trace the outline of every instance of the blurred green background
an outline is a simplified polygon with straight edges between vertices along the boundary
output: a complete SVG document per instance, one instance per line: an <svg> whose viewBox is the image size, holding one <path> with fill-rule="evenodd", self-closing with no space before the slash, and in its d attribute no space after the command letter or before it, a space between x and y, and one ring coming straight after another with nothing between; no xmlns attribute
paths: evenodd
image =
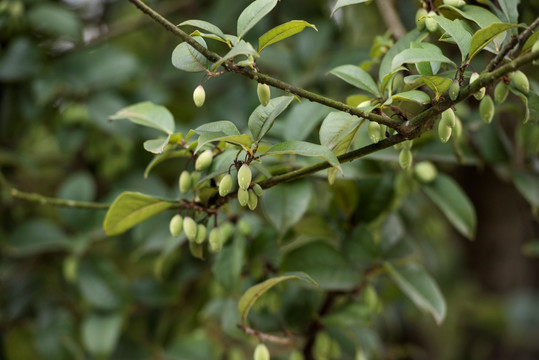
<svg viewBox="0 0 539 360"><path fill-rule="evenodd" d="M167 106L175 117L177 131L185 132L205 122L228 119L244 130L249 114L257 106L256 83L229 73L205 83L206 103L200 110L192 104L192 93L202 75L181 72L171 66L170 55L179 40L149 20L126 0L1 0L0 5L0 165L3 175L14 188L47 196L86 201L111 202L121 191L130 190L161 196L178 197L177 179L183 163L174 161L158 166L146 180L142 173L153 156L142 149L142 142L157 135L151 130L123 122L108 123L108 116L130 104L147 100ZM219 314L233 313L222 289L213 279L211 262L194 260L183 246L161 257L167 247L169 214L160 215L121 236L107 238L101 228L105 211L59 208L13 199L2 183L0 217L0 359L89 359L107 355L112 359L223 359L250 358L255 341L238 334L233 320ZM466 153L466 166L458 166L451 147L434 142L419 150L416 158L435 160L440 170L456 178L477 207L478 231L473 243L457 235L420 191L403 199L398 218L385 229L405 233L438 283L449 304L446 321L438 327L429 315L420 312L395 289L383 283L376 284L384 309L365 324L373 359L539 359L539 264L537 246L539 227L537 211L538 137L537 125L520 125L523 108L517 97L512 97L489 128L481 128L475 101L466 102L457 110L476 147ZM293 19L302 19L316 25L318 32L308 31L265 50L258 65L262 71L293 84L342 100L355 93L347 84L325 74L337 65L367 62L375 36L383 36L387 30L375 4L350 7L330 18L331 1L285 0L246 37L253 41L269 28ZM235 20L248 1L163 0L147 2L174 23L199 18L217 24L224 32L235 33ZM320 210L311 203L309 218L292 230L288 237L301 234L308 221L326 216L341 221L342 236L353 236L354 217L338 212L348 206L344 194L353 179L333 191L329 209ZM277 246L276 232L262 222L263 217L250 217L254 230L245 254L270 254ZM364 168L395 169L396 151L391 151L367 161L357 161L356 172ZM417 0L399 0L396 7L407 29L413 29ZM531 23L539 12L539 3L523 1L519 8L521 22ZM259 255L244 263L243 273L260 273L264 257ZM527 169L526 184L514 188L514 169ZM292 315L292 308L280 310L278 298L265 312ZM285 287L283 300L297 296L293 287ZM454 46L436 43L451 54L458 55ZM481 69L490 57L478 56L476 67ZM286 351L275 348L275 358L285 358ZM307 138L317 142L317 128ZM156 277L156 262L165 268ZM535 77L531 76L532 89L538 89ZM344 351L334 358L348 358ZM273 136L279 137L279 123Z"/></svg>

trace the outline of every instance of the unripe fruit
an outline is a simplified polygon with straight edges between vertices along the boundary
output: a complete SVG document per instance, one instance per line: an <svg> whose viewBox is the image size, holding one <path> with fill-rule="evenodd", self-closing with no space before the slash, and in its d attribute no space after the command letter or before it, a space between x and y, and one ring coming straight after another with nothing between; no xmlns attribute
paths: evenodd
<svg viewBox="0 0 539 360"><path fill-rule="evenodd" d="M473 95L477 100L481 100L484 96L486 92L486 91L485 87L481 87L479 91L473 94ZM480 75L476 72L473 72L470 78L470 84L474 82L479 76Z"/></svg>
<svg viewBox="0 0 539 360"><path fill-rule="evenodd" d="M206 227L202 224L198 224L197 229L197 231L195 241L197 244L201 244L205 241L207 233L207 231Z"/></svg>
<svg viewBox="0 0 539 360"><path fill-rule="evenodd" d="M233 183L232 177L230 174L226 174L221 180L219 184L219 192L220 196L225 196L230 193L231 189L232 189Z"/></svg>
<svg viewBox="0 0 539 360"><path fill-rule="evenodd" d="M258 184L255 183L252 188L252 189L257 196L260 197L262 196L263 192L263 191L262 187Z"/></svg>
<svg viewBox="0 0 539 360"><path fill-rule="evenodd" d="M412 162L413 157L411 151L408 149L404 149L400 151L399 156L399 164L402 169L406 169L410 167Z"/></svg>
<svg viewBox="0 0 539 360"><path fill-rule="evenodd" d="M268 348L262 343L261 343L257 345L254 352L254 360L270 360L270 354Z"/></svg>
<svg viewBox="0 0 539 360"><path fill-rule="evenodd" d="M240 168L238 171L238 184L241 189L246 190L249 188L252 178L252 174L250 169L248 165L244 163Z"/></svg>
<svg viewBox="0 0 539 360"><path fill-rule="evenodd" d="M208 149L201 153L197 158L195 164L195 170L200 171L204 170L210 166L212 162L213 158L213 154L212 150Z"/></svg>
<svg viewBox="0 0 539 360"><path fill-rule="evenodd" d="M198 227L196 222L190 217L186 216L183 220L183 226L184 232L189 241L195 241L197 234Z"/></svg>
<svg viewBox="0 0 539 360"><path fill-rule="evenodd" d="M183 219L181 215L177 214L172 217L172 218L169 224L169 229L172 236L175 237L179 236L182 230L183 226Z"/></svg>
<svg viewBox="0 0 539 360"><path fill-rule="evenodd" d="M522 71L518 70L510 74L511 82L510 82L513 87L518 90L525 94L529 93L529 83L528 79Z"/></svg>
<svg viewBox="0 0 539 360"><path fill-rule="evenodd" d="M270 88L267 84L264 84L258 83L257 88L257 94L260 102L264 107L268 104L271 97L271 93Z"/></svg>
<svg viewBox="0 0 539 360"><path fill-rule="evenodd" d="M203 253L203 246L194 242L190 242L189 244L189 248L191 253L193 257L200 259L202 259L204 258Z"/></svg>
<svg viewBox="0 0 539 360"><path fill-rule="evenodd" d="M436 13L432 11L430 11L425 19L425 23L426 29L430 32L435 32L438 28L438 23L431 17L436 15Z"/></svg>
<svg viewBox="0 0 539 360"><path fill-rule="evenodd" d="M460 119L456 116L455 117L455 125L453 129L453 138L457 140L461 138L462 134L462 123Z"/></svg>
<svg viewBox="0 0 539 360"><path fill-rule="evenodd" d="M442 114L442 118L441 121L442 122L447 126L451 127L452 129L455 125L455 116L453 111L451 108L447 108Z"/></svg>
<svg viewBox="0 0 539 360"><path fill-rule="evenodd" d="M444 4L459 8L467 4L466 3L464 0L463 0L444 0Z"/></svg>
<svg viewBox="0 0 539 360"><path fill-rule="evenodd" d="M289 359L290 360L304 360L303 354L300 351L296 350L295 350L290 354Z"/></svg>
<svg viewBox="0 0 539 360"><path fill-rule="evenodd" d="M480 103L479 107L480 113L482 119L485 123L489 123L491 122L494 115L495 109L494 104L492 98L488 95L484 97Z"/></svg>
<svg viewBox="0 0 539 360"><path fill-rule="evenodd" d="M210 252L215 253L220 252L222 248L223 244L221 233L219 227L215 227L210 231L209 238L209 248Z"/></svg>
<svg viewBox="0 0 539 360"><path fill-rule="evenodd" d="M244 236L248 236L251 234L252 230L251 224L247 221L245 219L241 219L238 223L238 229L240 233Z"/></svg>
<svg viewBox="0 0 539 360"><path fill-rule="evenodd" d="M500 81L495 88L494 93L494 97L495 103L499 104L504 102L507 97L509 90L506 84L502 81Z"/></svg>
<svg viewBox="0 0 539 360"><path fill-rule="evenodd" d="M180 192L184 194L188 192L191 188L192 184L191 176L189 172L185 169L181 174L179 178L179 186Z"/></svg>
<svg viewBox="0 0 539 360"><path fill-rule="evenodd" d="M222 243L225 244L234 233L235 232L235 228L233 224L229 222L226 222L220 225L221 239Z"/></svg>
<svg viewBox="0 0 539 360"><path fill-rule="evenodd" d="M416 177L420 182L427 183L431 182L436 178L437 174L437 170L435 166L432 162L428 161L422 161L417 164L414 168L414 172Z"/></svg>
<svg viewBox="0 0 539 360"><path fill-rule="evenodd" d="M406 140L401 143L402 149L405 149L409 150L411 149L413 144L413 140Z"/></svg>
<svg viewBox="0 0 539 360"><path fill-rule="evenodd" d="M457 79L453 80L451 85L450 86L448 91L450 99L453 101L454 101L458 98L460 87L458 81Z"/></svg>
<svg viewBox="0 0 539 360"><path fill-rule="evenodd" d="M205 91L202 85L200 85L196 87L193 93L193 100L196 106L199 107L203 106L205 99Z"/></svg>
<svg viewBox="0 0 539 360"><path fill-rule="evenodd" d="M381 133L380 124L376 122L372 121L370 121L368 127L368 131L369 137L373 143L376 143L380 141L381 137Z"/></svg>
<svg viewBox="0 0 539 360"><path fill-rule="evenodd" d="M452 133L452 128L448 126L443 124L442 121L440 121L438 127L438 134L440 139L442 143L446 143L450 138Z"/></svg>
<svg viewBox="0 0 539 360"><path fill-rule="evenodd" d="M240 205L242 206L246 206L249 200L249 191L241 188L239 189L238 190L238 200Z"/></svg>
<svg viewBox="0 0 539 360"><path fill-rule="evenodd" d="M425 9L421 8L417 10L415 18L416 25L418 30L423 31L425 28L425 17L427 16L427 12Z"/></svg>
<svg viewBox="0 0 539 360"><path fill-rule="evenodd" d="M255 210L257 206L258 202L258 197L251 188L249 191L248 189L248 206L250 210Z"/></svg>
<svg viewBox="0 0 539 360"><path fill-rule="evenodd" d="M200 172L196 171L195 171L190 174L191 178L191 188L193 188L194 189L201 176Z"/></svg>

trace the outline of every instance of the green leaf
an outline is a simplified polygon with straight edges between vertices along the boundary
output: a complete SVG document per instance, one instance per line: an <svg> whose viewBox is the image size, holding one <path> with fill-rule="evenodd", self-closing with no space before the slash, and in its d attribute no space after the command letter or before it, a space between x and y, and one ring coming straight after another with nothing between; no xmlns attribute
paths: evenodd
<svg viewBox="0 0 539 360"><path fill-rule="evenodd" d="M301 271L306 272L319 284L321 289L332 291L340 290L344 291L353 289L361 281L361 273L348 264L343 254L327 243L322 241L314 241L293 250L286 254L281 265L282 271Z"/></svg>
<svg viewBox="0 0 539 360"><path fill-rule="evenodd" d="M169 136L165 138L153 139L145 141L143 145L145 150L152 153L157 154L161 154L163 151L165 146L169 143L170 138L170 134Z"/></svg>
<svg viewBox="0 0 539 360"><path fill-rule="evenodd" d="M210 64L209 60L193 48L192 46L185 42L183 42L176 47L173 52L171 57L172 65L177 68L184 71L189 72L204 72L209 70ZM207 46L203 38L195 36L192 38L207 49Z"/></svg>
<svg viewBox="0 0 539 360"><path fill-rule="evenodd" d="M425 49L419 48L412 48L404 50L395 56L392 61L391 68L392 70L397 68L406 63L413 63L415 64L423 62L433 62L448 63L454 66L456 66L453 61L446 57L442 54L430 51Z"/></svg>
<svg viewBox="0 0 539 360"><path fill-rule="evenodd" d="M338 0L332 10L331 15L331 16L339 9L345 6L347 6L362 3L367 1L369 0Z"/></svg>
<svg viewBox="0 0 539 360"><path fill-rule="evenodd" d="M472 203L467 196L453 179L443 174L438 174L436 180L424 186L423 189L429 197L438 207L444 214L452 225L463 235L469 239L473 239L475 235L477 222L475 210Z"/></svg>
<svg viewBox="0 0 539 360"><path fill-rule="evenodd" d="M224 40L226 39L225 35L220 28L219 28L213 24L202 20L191 19L183 22L178 25L179 26L192 26L209 32L216 35L220 38Z"/></svg>
<svg viewBox="0 0 539 360"><path fill-rule="evenodd" d="M379 70L379 79L384 79L385 83L385 76L398 69L392 67L392 62L395 56L404 50L410 48L410 44L415 41L420 41L429 35L425 34L416 29L414 29L405 35L391 47L382 60Z"/></svg>
<svg viewBox="0 0 539 360"><path fill-rule="evenodd" d="M539 208L539 176L521 171L514 171L512 174L515 185L517 189L526 200L535 208Z"/></svg>
<svg viewBox="0 0 539 360"><path fill-rule="evenodd" d="M431 102L430 96L426 93L422 91L416 90L411 90L409 91L403 92L396 94L391 97L391 100L406 101L411 101L415 102L419 104L427 104Z"/></svg>
<svg viewBox="0 0 539 360"><path fill-rule="evenodd" d="M332 150L351 132L359 125L360 121L357 117L346 113L336 111L329 113L323 121L319 133L320 143Z"/></svg>
<svg viewBox="0 0 539 360"><path fill-rule="evenodd" d="M82 338L84 346L89 353L96 357L108 357L114 350L119 337L122 323L122 315L118 313L103 314L94 312L85 317L82 323Z"/></svg>
<svg viewBox="0 0 539 360"><path fill-rule="evenodd" d="M207 132L222 132L227 135L241 135L235 124L230 121L224 120L220 120L222 121L217 121L204 124L194 129L195 133L200 135Z"/></svg>
<svg viewBox="0 0 539 360"><path fill-rule="evenodd" d="M107 235L117 235L122 233L134 226L163 211L171 207L174 203L136 192L122 192L115 200L109 209L104 220L104 229Z"/></svg>
<svg viewBox="0 0 539 360"><path fill-rule="evenodd" d="M427 76L413 75L405 78L405 82L410 85L408 87L413 89L421 86L424 84L426 85L434 91L436 100L438 100L441 95L447 91L451 84L452 80L444 77L438 76Z"/></svg>
<svg viewBox="0 0 539 360"><path fill-rule="evenodd" d="M310 135L313 130L319 126L320 121L326 116L329 111L330 110L326 107L314 102L308 102L304 101L291 108L282 121L283 123L282 134L283 140L305 140Z"/></svg>
<svg viewBox="0 0 539 360"><path fill-rule="evenodd" d="M255 142L259 142L271 128L277 116L279 116L291 103L294 97L292 96L281 96L270 100L266 106L260 105L251 113L248 122L248 126Z"/></svg>
<svg viewBox="0 0 539 360"><path fill-rule="evenodd" d="M256 0L246 7L242 12L238 18L237 23L237 34L238 38L241 38L255 25L276 6L278 0Z"/></svg>
<svg viewBox="0 0 539 360"><path fill-rule="evenodd" d="M251 44L241 40L238 44L234 45L232 49L218 61L212 65L212 71L214 71L224 62L235 57L240 55L258 57L258 53L254 49Z"/></svg>
<svg viewBox="0 0 539 360"><path fill-rule="evenodd" d="M470 43L469 54L469 59L471 59L493 40L501 33L518 26L518 25L509 24L503 23L493 23L487 27L476 32L473 36Z"/></svg>
<svg viewBox="0 0 539 360"><path fill-rule="evenodd" d="M264 212L274 227L283 235L287 230L301 219L308 207L311 196L311 187L309 182L303 181L298 181L291 183L287 183L264 190L262 200Z"/></svg>
<svg viewBox="0 0 539 360"><path fill-rule="evenodd" d="M520 2L520 0L498 0L498 4L499 4L503 12L507 18L508 22L515 24L519 23L518 22L518 17L519 13L518 10L518 6Z"/></svg>
<svg viewBox="0 0 539 360"><path fill-rule="evenodd" d="M535 42L539 41L539 32L535 32L527 39L522 48L522 52L520 53L524 53L532 48L535 43Z"/></svg>
<svg viewBox="0 0 539 360"><path fill-rule="evenodd" d="M74 12L63 6L53 3L39 3L30 7L28 12L24 14L26 20L30 25L34 29L49 35L57 37L64 38L75 41L79 41L81 37L82 23L78 16Z"/></svg>
<svg viewBox="0 0 539 360"><path fill-rule="evenodd" d="M154 104L154 103L148 101L146 102L142 102L122 109L108 118L111 120L127 119L134 123L162 131L170 135L174 132L174 120L172 115L166 107Z"/></svg>
<svg viewBox="0 0 539 360"><path fill-rule="evenodd" d="M381 96L378 88L372 77L365 71L359 67L354 65L343 65L333 69L328 73L330 73L340 78L350 84L359 88L367 91L377 97Z"/></svg>
<svg viewBox="0 0 539 360"><path fill-rule="evenodd" d="M446 313L446 305L445 300L436 283L428 273L418 264L410 264L404 267L397 268L388 262L384 262L384 267L391 277L402 291L414 302L416 306L423 310L430 312L434 317L438 325L444 320Z"/></svg>
<svg viewBox="0 0 539 360"><path fill-rule="evenodd" d="M306 27L310 27L317 31L318 31L315 25L314 25L302 20L293 20L286 23L280 25L270 30L264 34L259 38L258 47L258 54L266 47L270 45L294 35L298 33L303 31Z"/></svg>
<svg viewBox="0 0 539 360"><path fill-rule="evenodd" d="M212 271L216 279L229 294L236 294L240 289L241 271L244 261L244 256L246 239L237 233L232 243L230 246L225 246L217 256L212 267Z"/></svg>
<svg viewBox="0 0 539 360"><path fill-rule="evenodd" d="M242 322L245 326L246 322L247 316L251 308L258 298L262 296L263 294L276 285L284 281L289 280L295 279L302 280L309 283L313 284L315 286L319 285L308 275L304 273L300 272L294 272L292 273L286 273L279 277L271 278L251 287L243 294L239 300L238 305L238 309L242 319Z"/></svg>
<svg viewBox="0 0 539 360"><path fill-rule="evenodd" d="M206 132L199 136L198 140L198 144L195 150L197 152L205 145L211 142L215 142L222 141L238 145L248 152L251 147L252 143L251 139L247 134L235 135L228 135L223 132Z"/></svg>
<svg viewBox="0 0 539 360"><path fill-rule="evenodd" d="M261 155L262 156L288 154L296 154L304 156L313 157L318 157L323 159L329 162L333 166L340 169L340 165L338 160L336 156L328 148L324 146L302 141L287 141L275 145L271 147L268 151Z"/></svg>
<svg viewBox="0 0 539 360"><path fill-rule="evenodd" d="M462 21L458 19L454 20L449 20L444 17L436 15L432 17L440 26L444 31L451 36L459 48L463 59L465 58L468 53L472 36L466 29L463 25Z"/></svg>
<svg viewBox="0 0 539 360"><path fill-rule="evenodd" d="M7 237L7 251L16 256L31 256L43 252L65 250L70 248L70 241L62 231L54 224L44 220L31 220L23 223L14 230L11 235Z"/></svg>

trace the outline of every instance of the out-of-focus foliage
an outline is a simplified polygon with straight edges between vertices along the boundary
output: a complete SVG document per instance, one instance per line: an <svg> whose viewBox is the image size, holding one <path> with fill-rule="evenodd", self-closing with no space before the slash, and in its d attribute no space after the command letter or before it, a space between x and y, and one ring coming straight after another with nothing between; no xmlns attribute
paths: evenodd
<svg viewBox="0 0 539 360"><path fill-rule="evenodd" d="M107 237L103 228L104 210L58 208L15 199L2 187L0 194L0 359L250 359L258 340L237 328L242 321L237 302L249 287L284 274L292 277L270 289L249 309L248 324L260 331L280 335L310 336L312 326L318 326L313 341L317 359L534 359L539 357L538 229L539 129L536 122L520 122L525 112L521 94L515 92L500 106L490 127L482 123L477 102L473 98L456 106L466 134L462 142L440 144L434 131L413 142L414 161L434 161L440 173L435 183L423 183L398 165L399 150L391 148L341 166L344 171L330 188L325 171L303 180L265 190L259 207L253 214L234 205L220 217L235 225L222 251L202 261L191 256L185 237L172 238L167 227L173 211L164 211L122 235ZM153 157L141 144L162 134L157 130L122 121L109 122L110 115L132 104L147 101L166 106L174 118L175 131L185 133L205 123L226 119L246 133L249 116L259 103L254 82L228 73L205 83L206 101L200 110L193 105L192 94L201 77L176 70L170 58L179 41L143 15L128 1L72 0L3 0L0 4L0 170L11 185L19 189L57 198L111 203L122 191L139 192L160 197L179 198L178 177L189 161L179 157L156 165L145 179L145 169ZM292 84L357 105L366 98L330 72L344 64L355 64L372 75L377 74L381 58L394 43L374 3L343 7L330 17L335 1L284 0L244 36L253 43L270 28L300 18L317 28L265 48L257 64L262 71ZM236 19L249 1L181 1L166 0L147 2L177 25L187 19L203 19L219 26L226 33L236 33ZM305 100L284 112L267 135L270 140L324 142L318 133L330 110ZM405 26L412 31L418 2L401 0L395 4ZM289 345L267 344L274 359L287 359L290 353L305 346L300 340ZM538 5L524 1L518 6L520 22L531 23L539 12ZM370 143L366 125L348 145L353 148ZM459 47L433 38L429 40L457 59ZM491 57L486 51L475 55L472 65L481 70ZM537 69L526 67L532 92L538 93ZM406 94L412 112L422 103L420 94ZM477 229L468 209L468 197L477 210ZM319 286L291 279L309 274ZM431 313L441 324L420 312L415 305ZM211 47L223 53L225 45L212 43ZM320 312L330 298L332 311ZM519 2L497 1L502 8ZM362 291L340 297L360 285ZM272 171L280 172L280 162L274 161ZM286 95L272 88L272 97ZM310 158L295 164L311 164ZM476 237L474 244L464 237Z"/></svg>

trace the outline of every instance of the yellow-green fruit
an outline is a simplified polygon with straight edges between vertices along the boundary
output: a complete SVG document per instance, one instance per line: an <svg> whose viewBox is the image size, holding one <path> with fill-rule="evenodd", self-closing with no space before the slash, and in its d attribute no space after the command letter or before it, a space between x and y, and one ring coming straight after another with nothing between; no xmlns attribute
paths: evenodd
<svg viewBox="0 0 539 360"><path fill-rule="evenodd" d="M241 188L239 189L238 190L238 200L240 205L242 206L246 206L249 200L249 191Z"/></svg>
<svg viewBox="0 0 539 360"><path fill-rule="evenodd" d="M190 217L186 216L183 220L183 226L184 232L189 241L195 241L197 234L198 227L196 222Z"/></svg>
<svg viewBox="0 0 539 360"><path fill-rule="evenodd" d="M455 116L453 111L451 108L447 108L442 114L442 118L441 121L442 122L447 126L451 127L452 129L455 125Z"/></svg>
<svg viewBox="0 0 539 360"><path fill-rule="evenodd" d="M413 140L406 140L401 143L402 147L402 149L406 149L410 150L411 149L413 144Z"/></svg>
<svg viewBox="0 0 539 360"><path fill-rule="evenodd" d="M489 124L492 120L494 115L495 109L495 107L492 98L488 95L481 100L479 108L481 117L484 122Z"/></svg>
<svg viewBox="0 0 539 360"><path fill-rule="evenodd" d="M264 84L258 83L257 90L257 94L260 102L264 107L268 104L271 97L271 93L270 88L267 84Z"/></svg>
<svg viewBox="0 0 539 360"><path fill-rule="evenodd" d="M238 177L238 184L241 189L246 190L249 188L252 178L252 174L250 168L247 164L244 163L240 168L237 175Z"/></svg>
<svg viewBox="0 0 539 360"><path fill-rule="evenodd" d="M268 348L262 343L261 343L257 345L254 352L254 360L270 360L270 354Z"/></svg>
<svg viewBox="0 0 539 360"><path fill-rule="evenodd" d="M473 95L477 100L481 100L484 96L486 92L486 91L485 87L481 87L479 91L473 94ZM480 75L476 72L473 72L470 78L470 84L474 82L479 76Z"/></svg>
<svg viewBox="0 0 539 360"><path fill-rule="evenodd" d="M213 154L212 150L208 149L201 153L197 158L195 164L195 168L197 171L201 171L206 169L211 165L213 158Z"/></svg>
<svg viewBox="0 0 539 360"><path fill-rule="evenodd" d="M191 173L191 188L193 188L194 189L201 176L200 172L196 171L195 171ZM206 182L202 183L205 184ZM207 181L208 183L210 182L208 181Z"/></svg>
<svg viewBox="0 0 539 360"><path fill-rule="evenodd" d="M376 143L380 141L381 137L381 133L380 124L376 122L372 121L370 121L368 127L368 133L369 137L373 143Z"/></svg>
<svg viewBox="0 0 539 360"><path fill-rule="evenodd" d="M440 121L438 127L438 134L440 139L442 143L446 143L450 138L452 133L452 128L448 126L443 124L442 121Z"/></svg>
<svg viewBox="0 0 539 360"><path fill-rule="evenodd" d="M202 85L200 85L196 87L193 93L193 100L196 106L199 107L203 106L205 99L205 91Z"/></svg>
<svg viewBox="0 0 539 360"><path fill-rule="evenodd" d="M201 244L205 241L207 233L207 231L206 227L202 224L198 224L197 229L197 231L195 241L197 244Z"/></svg>
<svg viewBox="0 0 539 360"><path fill-rule="evenodd" d="M373 312L377 309L379 300L376 291L372 285L369 285L364 288L363 293L363 298L365 303L369 309Z"/></svg>
<svg viewBox="0 0 539 360"><path fill-rule="evenodd" d="M79 259L78 257L74 255L70 255L65 258L63 262L63 275L67 282L71 283L75 283L77 276L79 263Z"/></svg>
<svg viewBox="0 0 539 360"><path fill-rule="evenodd" d="M466 3L464 0L463 0L444 0L444 4L459 8L467 4Z"/></svg>
<svg viewBox="0 0 539 360"><path fill-rule="evenodd" d="M189 172L185 169L181 174L179 178L179 186L180 192L184 194L188 192L191 188L192 184L191 176Z"/></svg>
<svg viewBox="0 0 539 360"><path fill-rule="evenodd" d="M240 233L244 236L248 236L251 234L252 230L251 224L246 220L245 219L241 219L238 223L238 229Z"/></svg>
<svg viewBox="0 0 539 360"><path fill-rule="evenodd" d="M518 70L510 74L511 82L510 82L513 87L518 90L525 94L529 93L529 83L528 79L524 73L522 71Z"/></svg>
<svg viewBox="0 0 539 360"><path fill-rule="evenodd" d="M221 239L222 243L224 244L231 238L235 231L235 228L233 224L229 222L226 222L220 225Z"/></svg>
<svg viewBox="0 0 539 360"><path fill-rule="evenodd" d="M453 135L456 140L460 139L462 135L462 123L460 119L456 116L455 117L455 125L453 129Z"/></svg>
<svg viewBox="0 0 539 360"><path fill-rule="evenodd" d="M191 253L193 257L200 259L204 259L203 252L203 246L194 242L190 242L189 244L189 248Z"/></svg>
<svg viewBox="0 0 539 360"><path fill-rule="evenodd" d="M455 78L455 80L453 80L451 85L450 86L448 91L450 99L453 101L454 101L458 98L460 87L458 82Z"/></svg>
<svg viewBox="0 0 539 360"><path fill-rule="evenodd" d="M219 192L220 196L225 196L230 193L231 190L233 185L233 180L231 175L230 174L226 174L221 180L219 184Z"/></svg>
<svg viewBox="0 0 539 360"><path fill-rule="evenodd" d="M432 162L428 161L423 161L418 163L417 163L414 168L414 173L416 177L420 182L427 183L434 181L437 175L437 170L435 166Z"/></svg>
<svg viewBox="0 0 539 360"><path fill-rule="evenodd" d="M438 28L438 23L431 17L436 15L436 13L432 11L430 11L425 19L425 23L426 29L430 32L435 32Z"/></svg>
<svg viewBox="0 0 539 360"><path fill-rule="evenodd" d="M404 149L400 151L399 156L399 164L402 169L406 169L410 167L412 162L413 157L411 151L408 149Z"/></svg>
<svg viewBox="0 0 539 360"><path fill-rule="evenodd" d="M289 359L290 360L304 360L304 356L303 355L300 351L296 350L295 350L290 354Z"/></svg>
<svg viewBox="0 0 539 360"><path fill-rule="evenodd" d="M263 191L262 187L258 184L255 183L252 188L252 189L257 196L260 197L262 196L263 192Z"/></svg>
<svg viewBox="0 0 539 360"><path fill-rule="evenodd" d="M427 16L427 12L425 9L421 8L417 10L415 18L416 25L418 30L423 31L425 28L425 17Z"/></svg>
<svg viewBox="0 0 539 360"><path fill-rule="evenodd" d="M179 236L182 230L183 224L183 219L181 215L179 214L175 214L170 221L169 225L169 229L172 236L175 237Z"/></svg>
<svg viewBox="0 0 539 360"><path fill-rule="evenodd" d="M215 253L217 253L221 251L223 244L221 233L219 227L215 227L210 231L209 238L209 248L210 252Z"/></svg>
<svg viewBox="0 0 539 360"><path fill-rule="evenodd" d="M249 190L248 191L248 206L250 210L255 210L257 206L258 202L258 197L252 189L251 189Z"/></svg>
<svg viewBox="0 0 539 360"><path fill-rule="evenodd" d="M504 102L507 97L509 89L508 88L506 84L502 81L500 81L495 88L494 93L494 97L495 103L499 104Z"/></svg>

